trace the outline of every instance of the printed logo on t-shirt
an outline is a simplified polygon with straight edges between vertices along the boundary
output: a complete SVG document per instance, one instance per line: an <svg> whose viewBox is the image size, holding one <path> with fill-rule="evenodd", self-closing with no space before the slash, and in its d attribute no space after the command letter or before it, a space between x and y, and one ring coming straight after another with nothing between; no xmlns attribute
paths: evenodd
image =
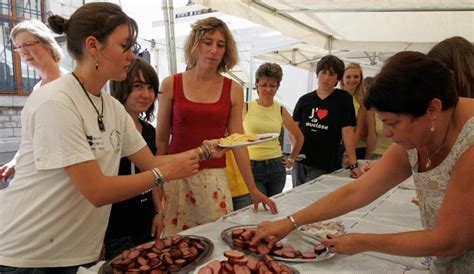
<svg viewBox="0 0 474 274"><path fill-rule="evenodd" d="M104 144L103 140L102 142L102 137L98 136L99 137L95 137L91 135L86 135L87 142L88 142L92 151L101 151L105 149Z"/></svg>
<svg viewBox="0 0 474 274"><path fill-rule="evenodd" d="M120 148L122 147L122 140L121 133L117 130L115 129L110 132L109 139L115 153L116 151L116 153L120 152Z"/></svg>
<svg viewBox="0 0 474 274"><path fill-rule="evenodd" d="M312 131L317 129L328 130L328 126L321 123L321 119L322 121L329 113L330 112L326 109L313 108L309 117L307 118L310 120L305 123L305 126L310 128Z"/></svg>

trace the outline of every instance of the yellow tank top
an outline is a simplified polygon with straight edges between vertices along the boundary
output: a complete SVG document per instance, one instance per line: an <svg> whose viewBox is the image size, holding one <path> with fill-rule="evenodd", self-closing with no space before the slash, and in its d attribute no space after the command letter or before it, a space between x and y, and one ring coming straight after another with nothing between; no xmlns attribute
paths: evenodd
<svg viewBox="0 0 474 274"><path fill-rule="evenodd" d="M357 144L356 143L356 148L365 148L366 146L366 137L362 136L361 136ZM357 119L357 115L360 108L360 105L358 101L357 101L355 96L353 96L353 103L355 111L356 117Z"/></svg>
<svg viewBox="0 0 474 274"><path fill-rule="evenodd" d="M377 136L376 146L374 150L373 154L383 155L383 154L388 148L391 144L392 142L391 138L385 137L383 134L383 122L379 119L378 119L376 115L375 122L375 128Z"/></svg>
<svg viewBox="0 0 474 274"><path fill-rule="evenodd" d="M227 153L226 151L226 175L228 180L228 184L233 198L234 197L235 197L243 195L249 193L249 191L241 174L236 162L233 154L232 151L228 151Z"/></svg>
<svg viewBox="0 0 474 274"><path fill-rule="evenodd" d="M247 113L244 119L243 124L245 133L263 134L264 133L280 133L281 131L282 124L281 105L274 101L271 107L264 107L260 105L255 100L248 103ZM249 155L251 160L263 160L277 158L282 156L281 146L278 139L271 140L272 141L250 146L248 147Z"/></svg>

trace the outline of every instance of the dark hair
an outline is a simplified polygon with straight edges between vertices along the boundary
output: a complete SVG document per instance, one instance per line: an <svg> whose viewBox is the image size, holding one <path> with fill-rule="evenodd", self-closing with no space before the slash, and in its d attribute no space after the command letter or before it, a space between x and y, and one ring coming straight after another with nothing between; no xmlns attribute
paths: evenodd
<svg viewBox="0 0 474 274"><path fill-rule="evenodd" d="M441 99L444 110L454 107L459 99L454 86L451 74L444 64L436 60L432 59L421 53L417 52L406 51L398 53L389 58L379 74L375 77L374 81L369 88L365 103L367 110L374 106L378 111L412 115L415 117L424 116L432 99L436 98Z"/></svg>
<svg viewBox="0 0 474 274"><path fill-rule="evenodd" d="M452 72L454 76L455 85L459 96L474 98L474 45L462 37L456 36L443 40L432 48L427 55L432 58L439 60L445 64Z"/></svg>
<svg viewBox="0 0 474 274"><path fill-rule="evenodd" d="M128 42L125 51L135 46L138 31L138 27L135 21L124 13L118 5L112 3L102 2L94 2L85 4L75 11L71 16L69 20L57 15L53 15L49 16L48 21L50 28L55 32L59 34L65 33L67 37L67 45L68 51L76 60L80 60L83 56L83 48L85 39L89 36L93 36L103 44L110 34L119 26L125 24L129 26L131 38Z"/></svg>
<svg viewBox="0 0 474 274"><path fill-rule="evenodd" d="M195 67L197 62L198 48L201 41L206 33L211 32L220 31L225 38L226 46L224 55L218 67L218 72L226 72L233 68L238 62L238 52L235 40L232 35L225 22L215 17L209 17L197 21L191 25L192 29L188 37L185 42L184 47L185 61L188 67L191 69Z"/></svg>
<svg viewBox="0 0 474 274"><path fill-rule="evenodd" d="M344 74L344 70L345 66L343 62L337 57L332 55L326 55L317 63L316 74L320 74L318 73L323 70L328 70L337 74L337 81L341 80Z"/></svg>
<svg viewBox="0 0 474 274"><path fill-rule="evenodd" d="M141 78L140 73L143 77L143 80L148 84L152 86L155 96L155 100L159 92L159 80L157 74L152 66L143 58L137 57L131 64L127 73L127 78L122 81L110 81L110 94L123 104L125 104L126 101L133 89L134 83L137 78ZM149 122L152 120L155 108L155 104L152 104L147 110L147 111L141 114L141 118Z"/></svg>
<svg viewBox="0 0 474 274"><path fill-rule="evenodd" d="M260 79L264 77L269 78L276 81L278 85L279 86L283 76L283 74L281 66L275 63L271 63L267 62L260 65L255 74L255 82L258 83Z"/></svg>
<svg viewBox="0 0 474 274"><path fill-rule="evenodd" d="M368 89L372 84L374 80L374 77L370 76L366 77L365 77L364 81L363 79L364 87Z"/></svg>

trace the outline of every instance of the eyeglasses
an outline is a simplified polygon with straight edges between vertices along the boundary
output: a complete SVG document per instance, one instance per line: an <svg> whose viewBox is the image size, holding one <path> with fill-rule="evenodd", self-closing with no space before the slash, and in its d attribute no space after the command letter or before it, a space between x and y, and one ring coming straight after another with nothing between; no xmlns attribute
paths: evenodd
<svg viewBox="0 0 474 274"><path fill-rule="evenodd" d="M21 45L17 46L13 46L13 50L16 52L23 51L21 50L27 49L29 50L34 46L40 43L39 41L31 41L33 42L28 42L24 43Z"/></svg>

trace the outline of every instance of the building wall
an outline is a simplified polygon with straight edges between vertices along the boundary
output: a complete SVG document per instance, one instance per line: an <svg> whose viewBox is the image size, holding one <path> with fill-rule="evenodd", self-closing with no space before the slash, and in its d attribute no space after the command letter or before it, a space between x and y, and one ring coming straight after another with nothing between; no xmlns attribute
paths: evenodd
<svg viewBox="0 0 474 274"><path fill-rule="evenodd" d="M0 164L6 163L17 150L21 140L21 126L20 115L28 96L12 95L0 95L0 154L8 155L4 157L0 156ZM46 10L65 17L69 17L77 8L83 4L83 0L50 0L45 3ZM66 56L61 62L61 66L70 71L73 66L73 61L67 54L66 46L64 40L60 36L58 40Z"/></svg>
<svg viewBox="0 0 474 274"><path fill-rule="evenodd" d="M27 97L23 96L0 96L0 153L7 152L15 151L18 147L20 141L21 133L21 129L20 114Z"/></svg>

